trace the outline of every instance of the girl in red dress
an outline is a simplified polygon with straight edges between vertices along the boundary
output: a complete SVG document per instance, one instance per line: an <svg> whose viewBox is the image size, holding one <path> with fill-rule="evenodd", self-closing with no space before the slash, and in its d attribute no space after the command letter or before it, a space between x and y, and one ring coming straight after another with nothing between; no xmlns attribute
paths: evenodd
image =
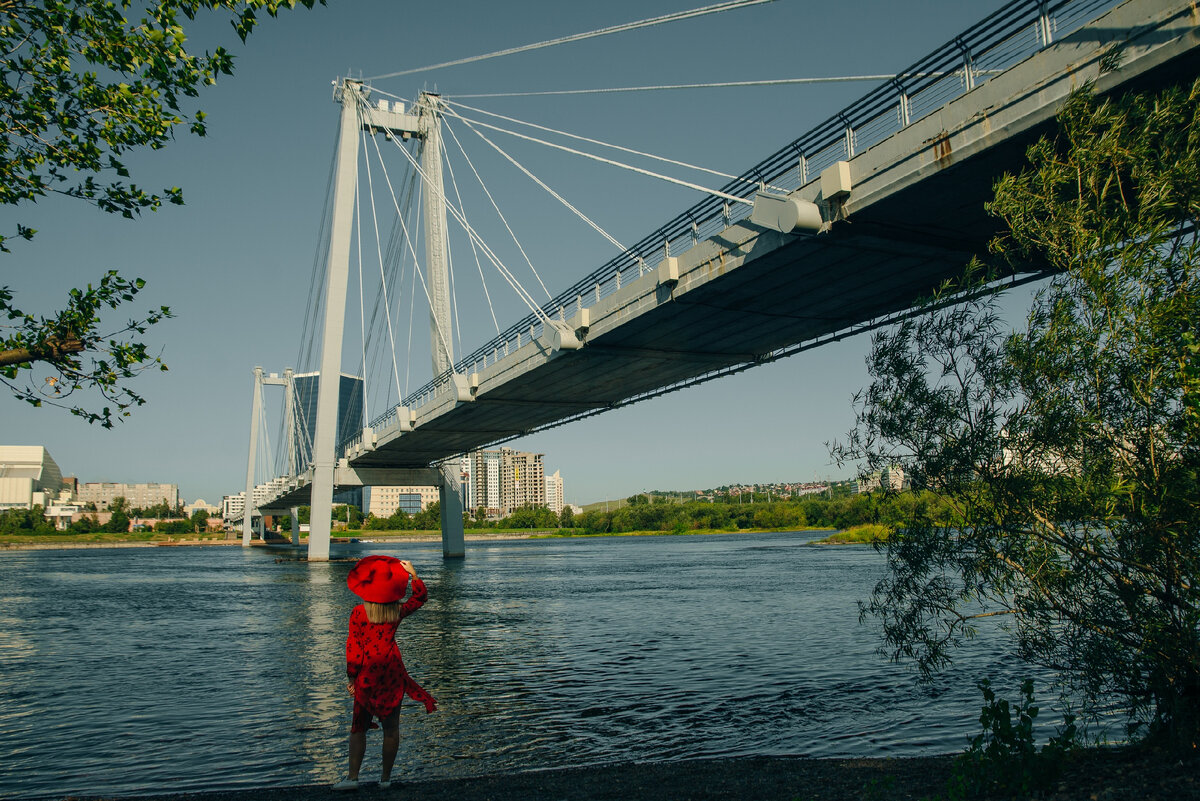
<svg viewBox="0 0 1200 801"><path fill-rule="evenodd" d="M380 555L372 555L360 560L350 572L346 583L365 603L356 606L350 616L346 651L348 690L354 697L353 716L349 744L349 769L347 778L332 786L336 790L357 790L359 769L365 752L367 729L379 727L372 719L378 718L383 728L382 765L379 788L390 787L390 777L399 743L399 717L401 701L405 695L423 704L429 713L436 709L436 701L408 675L395 640L395 632L399 622L424 604L427 598L426 586L416 574L411 562ZM401 603L411 578L412 592L408 600Z"/></svg>

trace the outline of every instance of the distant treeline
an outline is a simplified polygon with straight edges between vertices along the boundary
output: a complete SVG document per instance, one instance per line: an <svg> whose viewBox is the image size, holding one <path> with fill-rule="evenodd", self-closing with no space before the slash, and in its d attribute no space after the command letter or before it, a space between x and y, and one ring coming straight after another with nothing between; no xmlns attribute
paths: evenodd
<svg viewBox="0 0 1200 801"><path fill-rule="evenodd" d="M898 493L876 492L829 498L817 496L771 502L729 503L692 501L672 504L668 499L656 496L649 500L643 495L631 497L626 505L610 511L592 510L575 517L573 523L588 533L618 533L632 531L682 532L701 529L718 530L829 528L844 529L863 524L899 525L917 513L940 522L952 522L956 515L945 501L927 493L902 492Z"/></svg>
<svg viewBox="0 0 1200 801"><path fill-rule="evenodd" d="M720 530L828 528L845 529L864 524L898 525L918 514L943 523L954 522L954 512L945 501L927 493L876 493L817 496L775 501L743 499L730 502L687 501L681 503L662 496L635 495L611 510L591 510L575 516L568 506L559 516L546 507L525 507L500 520L487 520L481 511L463 516L467 529L538 529L569 528L589 534L619 533L637 531L685 532L691 530ZM350 528L369 530L437 530L440 526L440 507L435 503L419 513L411 515L401 511L384 518L369 516L360 522L350 509L350 519L346 520L346 509L334 518L348 522Z"/></svg>

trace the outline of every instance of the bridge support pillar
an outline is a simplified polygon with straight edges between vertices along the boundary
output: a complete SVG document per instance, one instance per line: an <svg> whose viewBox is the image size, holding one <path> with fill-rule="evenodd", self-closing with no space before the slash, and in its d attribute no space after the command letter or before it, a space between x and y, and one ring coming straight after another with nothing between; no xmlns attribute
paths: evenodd
<svg viewBox="0 0 1200 801"><path fill-rule="evenodd" d="M353 223L360 123L361 82L342 80L338 88L337 99L342 105L325 289L323 335L312 459L313 476L311 494L308 561L329 561L332 499L334 487L334 472L337 460L336 446L343 332Z"/></svg>
<svg viewBox="0 0 1200 801"><path fill-rule="evenodd" d="M440 466L441 478L439 492L443 554L444 558L463 558L465 554L461 476L457 460L452 460Z"/></svg>
<svg viewBox="0 0 1200 801"><path fill-rule="evenodd" d="M291 539L292 544L296 546L300 545L300 532L298 518L298 507L292 506L289 510L290 521Z"/></svg>
<svg viewBox="0 0 1200 801"><path fill-rule="evenodd" d="M251 542L253 526L252 525L254 508L254 473L256 464L256 449L259 432L260 411L262 404L262 393L263 371L261 367L256 366L253 371L254 379L250 436L242 532L242 546L249 546Z"/></svg>

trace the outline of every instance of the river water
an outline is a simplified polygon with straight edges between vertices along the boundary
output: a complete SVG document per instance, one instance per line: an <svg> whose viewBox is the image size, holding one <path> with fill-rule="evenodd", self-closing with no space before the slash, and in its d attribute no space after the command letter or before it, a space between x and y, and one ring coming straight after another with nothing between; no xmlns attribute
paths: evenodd
<svg viewBox="0 0 1200 801"><path fill-rule="evenodd" d="M438 543L335 545L334 558L386 553L413 560L430 589L430 601L397 631L408 669L440 702L432 716L409 701L402 715L397 777L436 778L621 761L650 761L738 755L883 756L959 751L979 725L977 679L988 675L999 688L1016 688L1023 673L997 633L975 639L950 672L930 686L876 654L877 632L858 623L858 606L884 568L883 557L862 546L808 547L812 533L469 542L466 560L444 564ZM351 698L346 694L343 654L346 619L356 600L344 585L351 563L276 562L287 550L212 547L0 552L0 762L0 797L188 791L335 781L343 774ZM370 733L363 779L377 778L379 732Z"/></svg>

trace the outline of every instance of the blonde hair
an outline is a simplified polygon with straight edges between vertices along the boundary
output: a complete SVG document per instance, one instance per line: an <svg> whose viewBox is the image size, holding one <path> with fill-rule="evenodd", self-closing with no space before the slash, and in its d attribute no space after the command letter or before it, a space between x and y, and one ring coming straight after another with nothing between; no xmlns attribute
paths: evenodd
<svg viewBox="0 0 1200 801"><path fill-rule="evenodd" d="M399 622L401 618L401 605L399 601L387 603L376 603L364 601L363 605L369 621L374 624Z"/></svg>

